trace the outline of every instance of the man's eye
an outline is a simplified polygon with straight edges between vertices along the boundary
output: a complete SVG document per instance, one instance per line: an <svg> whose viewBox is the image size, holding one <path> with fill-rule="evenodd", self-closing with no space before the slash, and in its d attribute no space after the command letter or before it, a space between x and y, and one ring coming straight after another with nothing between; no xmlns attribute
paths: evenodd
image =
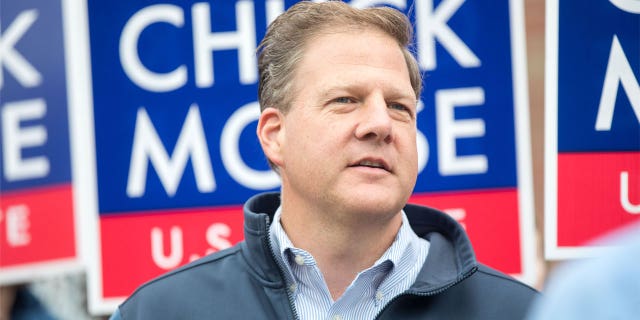
<svg viewBox="0 0 640 320"><path fill-rule="evenodd" d="M346 97L340 97L335 99L335 102L340 103L350 103L354 101L350 98Z"/></svg>
<svg viewBox="0 0 640 320"><path fill-rule="evenodd" d="M405 111L409 112L411 110L405 106L401 104L396 104L394 103L389 105L389 108L401 111Z"/></svg>
<svg viewBox="0 0 640 320"><path fill-rule="evenodd" d="M414 114L411 108L410 108L403 104L395 103L390 103L388 107L392 110L396 111L398 111L393 114L402 115L403 120L405 117L408 121L409 120L414 118Z"/></svg>

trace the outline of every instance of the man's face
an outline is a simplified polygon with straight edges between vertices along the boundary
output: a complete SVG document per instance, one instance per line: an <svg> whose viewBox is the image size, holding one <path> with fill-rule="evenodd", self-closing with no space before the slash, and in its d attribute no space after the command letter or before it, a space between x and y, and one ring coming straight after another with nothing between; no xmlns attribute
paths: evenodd
<svg viewBox="0 0 640 320"><path fill-rule="evenodd" d="M280 172L283 182L283 200L296 204L297 209L340 214L394 215L404 206L414 187L417 173L416 120L416 99L402 52L397 43L390 37L377 30L362 29L358 30L322 34L310 40L305 48L305 53L295 72L290 111L283 117Z"/></svg>

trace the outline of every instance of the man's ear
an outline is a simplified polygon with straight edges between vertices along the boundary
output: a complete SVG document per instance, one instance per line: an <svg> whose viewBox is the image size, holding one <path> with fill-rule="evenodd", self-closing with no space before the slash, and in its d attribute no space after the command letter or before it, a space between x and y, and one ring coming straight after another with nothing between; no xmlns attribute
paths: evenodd
<svg viewBox="0 0 640 320"><path fill-rule="evenodd" d="M261 113L257 128L257 135L264 153L269 160L278 167L282 167L282 148L284 141L284 115L277 108L267 107Z"/></svg>

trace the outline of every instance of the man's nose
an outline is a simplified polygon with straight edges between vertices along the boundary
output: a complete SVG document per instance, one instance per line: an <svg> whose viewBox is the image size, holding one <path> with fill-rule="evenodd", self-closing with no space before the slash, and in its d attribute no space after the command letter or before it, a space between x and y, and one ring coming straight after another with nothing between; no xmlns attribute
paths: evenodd
<svg viewBox="0 0 640 320"><path fill-rule="evenodd" d="M356 129L356 138L363 140L376 140L382 142L389 143L393 141L392 130L392 120L386 101L381 97L373 97L368 99L362 107L358 125Z"/></svg>

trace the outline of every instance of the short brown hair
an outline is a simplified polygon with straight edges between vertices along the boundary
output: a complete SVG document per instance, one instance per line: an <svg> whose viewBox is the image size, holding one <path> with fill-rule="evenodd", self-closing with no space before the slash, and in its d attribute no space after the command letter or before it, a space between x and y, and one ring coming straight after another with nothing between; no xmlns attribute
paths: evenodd
<svg viewBox="0 0 640 320"><path fill-rule="evenodd" d="M333 1L318 3L303 1L294 5L272 22L268 28L266 34L258 47L258 65L260 77L258 92L258 97L261 108L274 107L286 113L290 107L291 97L287 97L291 89L295 68L304 53L304 47L308 40L328 29L343 28L347 30L354 28L372 27L380 30L394 38L402 50L409 72L410 81L416 95L416 100L420 96L422 80L417 61L409 49L413 34L411 23L405 15L394 9L387 7L360 9L353 8L340 1Z"/></svg>

